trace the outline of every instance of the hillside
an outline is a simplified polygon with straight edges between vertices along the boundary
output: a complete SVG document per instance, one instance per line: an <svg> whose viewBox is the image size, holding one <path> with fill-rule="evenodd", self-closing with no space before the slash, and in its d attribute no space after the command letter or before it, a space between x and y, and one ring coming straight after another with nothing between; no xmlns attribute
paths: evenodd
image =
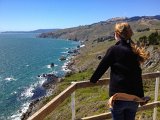
<svg viewBox="0 0 160 120"><path fill-rule="evenodd" d="M129 18L125 17L125 18L120 17L109 19L105 21L103 21L89 25L80 26L72 28L64 29L59 30L54 32L55 31L51 32L43 33L39 36L42 37L61 38L64 39L78 40L85 41L90 40L105 39L111 39L113 38L113 34L114 28L115 23L124 21L129 22L129 23L134 31L140 30L143 29L148 28L152 30L156 29L160 29L160 15L156 15L158 16L143 16L139 17L139 16Z"/></svg>

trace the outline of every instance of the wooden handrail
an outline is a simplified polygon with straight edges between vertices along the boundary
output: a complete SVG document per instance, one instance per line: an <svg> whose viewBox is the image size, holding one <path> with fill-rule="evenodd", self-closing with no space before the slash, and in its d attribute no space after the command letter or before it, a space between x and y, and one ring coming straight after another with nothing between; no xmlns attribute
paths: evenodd
<svg viewBox="0 0 160 120"><path fill-rule="evenodd" d="M71 85L58 95L49 102L39 110L32 115L32 116L27 119L30 120L42 120L54 110L58 106L69 96L77 89L88 87L98 86L103 85L107 85L109 82L109 78L103 78L105 79L100 79L96 84L92 83L91 83L88 81L73 82L72 85ZM149 79L153 78L160 77L160 72L154 72L152 73L147 73L142 75L142 78L145 79Z"/></svg>
<svg viewBox="0 0 160 120"><path fill-rule="evenodd" d="M76 89L84 88L88 87L92 87L97 86L105 85L109 84L109 80L111 79L108 78L103 78L105 79L100 79L96 84L94 83L89 82L91 81L86 81L74 82L72 83L76 83Z"/></svg>
<svg viewBox="0 0 160 120"><path fill-rule="evenodd" d="M104 79L100 79L96 84L92 83L88 82L90 81L84 81L74 82L72 83L76 83L76 89L84 88L87 87L91 87L96 86L109 84L109 80L111 79L107 78L102 78ZM160 77L160 72L153 72L151 73L146 73L142 75L142 78L145 79L149 79L153 78Z"/></svg>
<svg viewBox="0 0 160 120"><path fill-rule="evenodd" d="M109 113L104 113L97 115L86 117L79 119L80 120L103 120L112 118L111 112L107 112ZM145 105L138 108L138 111L141 111L155 108L156 107L160 107L160 101L155 102L149 103Z"/></svg>
<svg viewBox="0 0 160 120"><path fill-rule="evenodd" d="M160 72L158 71L159 72L146 73L142 75L142 78L145 79L149 79L153 78L160 77Z"/></svg>

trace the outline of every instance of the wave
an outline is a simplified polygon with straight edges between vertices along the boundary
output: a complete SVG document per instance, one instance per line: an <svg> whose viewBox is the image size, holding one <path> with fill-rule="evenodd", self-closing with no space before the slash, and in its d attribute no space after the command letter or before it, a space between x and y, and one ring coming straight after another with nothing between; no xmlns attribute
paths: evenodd
<svg viewBox="0 0 160 120"><path fill-rule="evenodd" d="M67 51L63 52L60 53L66 54L69 52Z"/></svg>
<svg viewBox="0 0 160 120"><path fill-rule="evenodd" d="M21 94L21 97L24 98L32 97L33 96L33 92L32 91L34 90L34 86L32 84L30 87L25 89Z"/></svg>
<svg viewBox="0 0 160 120"><path fill-rule="evenodd" d="M51 69L52 68L51 65L46 65L47 68ZM59 65L55 64L54 67Z"/></svg>
<svg viewBox="0 0 160 120"><path fill-rule="evenodd" d="M62 70L65 72L70 72L72 70L68 69L68 65L70 61L67 62L63 64L65 65L62 66Z"/></svg>
<svg viewBox="0 0 160 120"><path fill-rule="evenodd" d="M3 80L9 81L12 81L17 80L12 76L10 77L8 77Z"/></svg>
<svg viewBox="0 0 160 120"><path fill-rule="evenodd" d="M20 110L16 111L16 112L8 118L11 120L21 120L21 118L22 114L26 112L30 104L29 102L25 103L20 107Z"/></svg>
<svg viewBox="0 0 160 120"><path fill-rule="evenodd" d="M37 79L39 79L37 82L31 85L30 86L30 87L25 88L25 89L21 94L21 98L25 98L23 99L27 98L31 98L32 97L34 93L33 94L34 89L38 86L42 86L42 85L45 81L46 79L45 78L40 76L41 77L37 77Z"/></svg>
<svg viewBox="0 0 160 120"><path fill-rule="evenodd" d="M12 95L17 94L17 91L15 91L10 94Z"/></svg>
<svg viewBox="0 0 160 120"><path fill-rule="evenodd" d="M57 75L59 71L54 71L56 70L53 71L49 74L53 74Z"/></svg>
<svg viewBox="0 0 160 120"><path fill-rule="evenodd" d="M36 77L40 80L38 81L36 86L41 85L45 82L46 79L44 77L40 76L41 77Z"/></svg>
<svg viewBox="0 0 160 120"><path fill-rule="evenodd" d="M64 49L68 50L70 48L65 47L61 48Z"/></svg>
<svg viewBox="0 0 160 120"><path fill-rule="evenodd" d="M43 77L37 77L38 80L39 78L38 82L35 83L31 85L30 86L25 88L24 90L20 95L21 100L25 100L26 102L26 99L28 102L25 103L21 105L20 109L13 114L9 117L9 120L21 120L21 117L24 112L25 114L28 108L29 108L30 102L27 100L29 98L30 99L32 98L34 94L34 90L39 86L43 86L42 85L45 81L46 79ZM17 94L17 92L15 91L10 94Z"/></svg>
<svg viewBox="0 0 160 120"><path fill-rule="evenodd" d="M81 48L86 46L84 44L79 46L81 47Z"/></svg>
<svg viewBox="0 0 160 120"><path fill-rule="evenodd" d="M50 68L48 69L52 68L51 65L47 65L47 68Z"/></svg>
<svg viewBox="0 0 160 120"><path fill-rule="evenodd" d="M27 64L28 65L24 65L27 67L31 66Z"/></svg>
<svg viewBox="0 0 160 120"><path fill-rule="evenodd" d="M23 113L25 113L27 110L29 108L30 102L29 102L30 100L28 101L27 99L29 98L30 99L33 97L34 94L34 91L37 86L41 86L45 82L45 79L40 77L37 77L39 79L39 81L33 84L28 87L25 88L24 91L20 95L21 100L25 100L26 101L27 100L28 102L27 102L21 105L20 109L14 113L13 115L10 116L10 118L9 118L10 120L21 120L21 117ZM17 92L15 91L10 94L17 94Z"/></svg>

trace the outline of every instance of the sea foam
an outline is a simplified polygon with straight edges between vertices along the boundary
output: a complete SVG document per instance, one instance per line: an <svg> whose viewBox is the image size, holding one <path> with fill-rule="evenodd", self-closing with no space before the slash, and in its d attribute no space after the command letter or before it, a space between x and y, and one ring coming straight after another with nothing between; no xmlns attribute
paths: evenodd
<svg viewBox="0 0 160 120"><path fill-rule="evenodd" d="M16 112L8 118L11 120L21 120L21 118L22 114L26 112L30 104L28 101L27 103L25 103L21 106L20 110L16 111Z"/></svg>
<svg viewBox="0 0 160 120"><path fill-rule="evenodd" d="M33 96L33 92L32 91L34 90L34 86L30 86L30 87L25 89L24 92L21 93L21 97L32 97Z"/></svg>
<svg viewBox="0 0 160 120"><path fill-rule="evenodd" d="M50 69L52 68L51 65L46 65L47 68ZM57 66L59 66L55 64L54 67Z"/></svg>
<svg viewBox="0 0 160 120"><path fill-rule="evenodd" d="M3 80L10 81L17 80L12 76L10 77L8 77Z"/></svg>

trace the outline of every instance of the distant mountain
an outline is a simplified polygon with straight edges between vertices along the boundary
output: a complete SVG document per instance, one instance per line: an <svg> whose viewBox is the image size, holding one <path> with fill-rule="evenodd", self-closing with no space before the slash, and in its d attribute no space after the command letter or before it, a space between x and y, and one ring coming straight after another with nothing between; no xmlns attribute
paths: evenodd
<svg viewBox="0 0 160 120"><path fill-rule="evenodd" d="M3 33L39 33L49 32L53 31L51 32L56 31L61 29L37 29L39 30L27 31L10 31L0 32Z"/></svg>
<svg viewBox="0 0 160 120"><path fill-rule="evenodd" d="M64 29L59 30L50 32L43 33L39 36L44 38L46 37L55 38L69 39L74 40L80 40L84 41L91 40L98 40L111 39L115 36L113 36L114 28L115 23L124 21L129 23L134 31L135 31L148 28L151 30L154 29L160 29L160 15L155 15L157 16L137 16L129 18L127 17L118 17L109 19L105 21L101 21L97 23L94 23L90 25L87 25L70 28Z"/></svg>
<svg viewBox="0 0 160 120"><path fill-rule="evenodd" d="M39 30L30 31L33 32L38 33L51 32L56 31L61 29L37 29Z"/></svg>

